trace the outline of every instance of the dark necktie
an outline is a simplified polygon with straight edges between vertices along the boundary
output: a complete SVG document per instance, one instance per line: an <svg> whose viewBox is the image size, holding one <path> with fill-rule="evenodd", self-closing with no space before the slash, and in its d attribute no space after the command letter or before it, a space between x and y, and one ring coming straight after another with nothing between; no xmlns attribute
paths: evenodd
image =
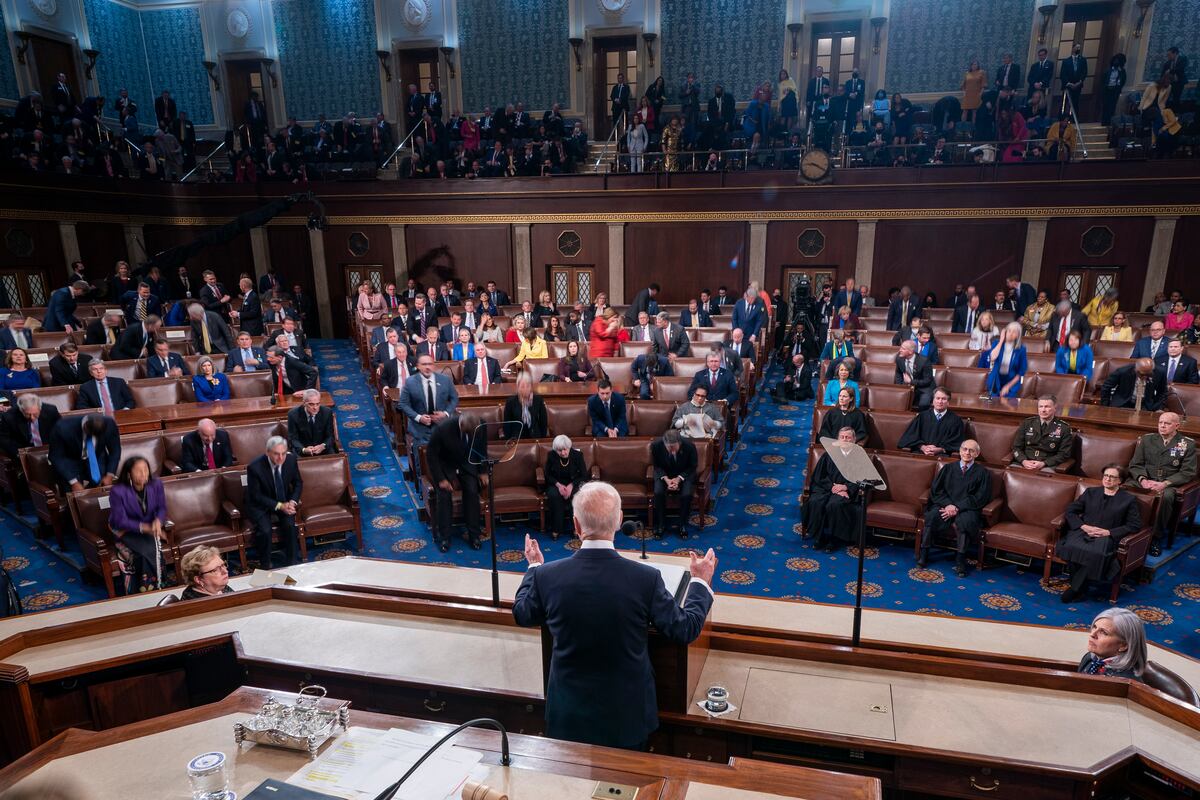
<svg viewBox="0 0 1200 800"><path fill-rule="evenodd" d="M37 420L32 420L30 423L31 444L35 447L40 447L42 444L42 440Z"/></svg>
<svg viewBox="0 0 1200 800"><path fill-rule="evenodd" d="M432 380L426 380L426 394L427 414L431 415L435 412L433 383Z"/></svg>
<svg viewBox="0 0 1200 800"><path fill-rule="evenodd" d="M273 467L276 498L281 503L286 501L285 490L280 467L278 465Z"/></svg>
<svg viewBox="0 0 1200 800"><path fill-rule="evenodd" d="M1172 358L1168 369L1167 378L1167 382L1173 382L1175 374L1177 363L1177 359Z"/></svg>

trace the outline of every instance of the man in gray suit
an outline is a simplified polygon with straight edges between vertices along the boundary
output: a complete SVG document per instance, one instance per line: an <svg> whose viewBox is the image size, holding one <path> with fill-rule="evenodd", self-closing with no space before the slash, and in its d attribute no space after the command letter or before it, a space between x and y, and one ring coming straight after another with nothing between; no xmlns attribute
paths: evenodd
<svg viewBox="0 0 1200 800"><path fill-rule="evenodd" d="M408 419L408 429L414 447L427 444L435 426L455 413L459 400L458 394L449 377L434 370L434 359L426 353L419 358L417 364L418 374L410 376L406 382L399 398L400 409ZM414 457L410 465L414 472L419 472L419 464Z"/></svg>
<svg viewBox="0 0 1200 800"><path fill-rule="evenodd" d="M206 311L200 303L192 303L188 307L193 348L200 354L213 355L227 353L235 348L234 338L229 327L219 315L213 312Z"/></svg>
<svg viewBox="0 0 1200 800"><path fill-rule="evenodd" d="M671 322L669 313L661 310L656 316L656 327L651 333L651 339L653 350L661 357L687 357L690 352L690 342L686 331L682 326Z"/></svg>

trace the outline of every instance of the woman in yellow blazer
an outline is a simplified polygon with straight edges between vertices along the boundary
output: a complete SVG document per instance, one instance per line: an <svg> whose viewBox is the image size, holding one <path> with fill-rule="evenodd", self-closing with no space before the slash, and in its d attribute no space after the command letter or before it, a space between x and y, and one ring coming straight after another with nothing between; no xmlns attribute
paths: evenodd
<svg viewBox="0 0 1200 800"><path fill-rule="evenodd" d="M537 329L531 327L526 329L517 354L510 361L503 365L503 369L508 369L515 364L519 365L527 358L543 359L549 357L548 346L545 340L539 336Z"/></svg>
<svg viewBox="0 0 1200 800"><path fill-rule="evenodd" d="M1093 329L1102 329L1111 322L1113 315L1118 311L1118 293L1116 289L1109 289L1104 294L1093 297L1083 309L1082 313L1086 316Z"/></svg>

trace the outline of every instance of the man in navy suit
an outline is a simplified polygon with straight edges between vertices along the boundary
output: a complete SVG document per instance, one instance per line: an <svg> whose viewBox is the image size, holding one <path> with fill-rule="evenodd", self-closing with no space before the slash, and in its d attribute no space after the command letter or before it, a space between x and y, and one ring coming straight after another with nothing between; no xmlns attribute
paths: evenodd
<svg viewBox="0 0 1200 800"><path fill-rule="evenodd" d="M483 382L486 375L487 386L504 382L498 360L489 355L486 344L481 342L475 345L475 358L466 360L463 365L463 372L462 385L478 385L482 391L485 387Z"/></svg>
<svg viewBox="0 0 1200 800"><path fill-rule="evenodd" d="M1173 339L1167 344L1168 358L1163 368L1166 374L1167 383L1196 384L1200 383L1200 371L1196 359L1184 353L1183 343L1177 339Z"/></svg>
<svg viewBox="0 0 1200 800"><path fill-rule="evenodd" d="M1014 274L1007 277L1006 284L1011 298L1014 302L1016 315L1019 317L1023 315L1026 308L1037 301L1037 291L1031 284L1023 282L1019 276Z"/></svg>
<svg viewBox="0 0 1200 800"><path fill-rule="evenodd" d="M230 439L227 432L218 428L213 420L206 418L199 421L196 430L185 434L181 440L181 461L180 466L183 472L197 472L231 466L233 462L233 456Z"/></svg>
<svg viewBox="0 0 1200 800"><path fill-rule="evenodd" d="M296 563L298 536L295 520L301 497L303 485L296 456L288 451L288 441L282 436L271 436L266 443L265 453L247 466L246 515L254 532L255 545L262 568L272 569L271 537L272 523L278 525L280 538L285 554L285 566Z"/></svg>
<svg viewBox="0 0 1200 800"><path fill-rule="evenodd" d="M134 399L126 381L120 378L107 376L107 368L103 361L97 359L89 363L89 372L91 379L79 386L75 409L100 409L106 414L110 414L117 410L131 409L135 407Z"/></svg>
<svg viewBox="0 0 1200 800"><path fill-rule="evenodd" d="M153 295L149 284L141 281L134 292L125 294L120 300L127 324L142 320L151 315L158 315L162 309L162 302L160 298Z"/></svg>
<svg viewBox="0 0 1200 800"><path fill-rule="evenodd" d="M1168 346L1170 339L1165 336L1165 324L1161 321L1155 321L1150 325L1149 336L1138 339L1133 348L1130 357L1134 359L1143 358L1148 358L1154 361L1156 366L1165 367L1168 357Z"/></svg>
<svg viewBox="0 0 1200 800"><path fill-rule="evenodd" d="M766 319L765 310L756 293L752 289L748 289L742 298L735 305L733 310L731 327L741 329L746 337L752 342L756 342L758 333L765 323Z"/></svg>
<svg viewBox="0 0 1200 800"><path fill-rule="evenodd" d="M847 305L850 307L851 313L857 316L860 315L863 303L863 295L857 290L854 278L848 278L844 287L834 296L833 303L835 310Z"/></svg>
<svg viewBox="0 0 1200 800"><path fill-rule="evenodd" d="M260 294L270 297L274 291L282 291L286 283L278 276L274 264L269 264L266 272L260 277L259 284L259 290Z"/></svg>
<svg viewBox="0 0 1200 800"><path fill-rule="evenodd" d="M150 314L139 322L131 322L122 333L118 339L117 343L110 351L109 358L113 360L127 360L145 358L153 352L154 342L158 337L162 322L161 318L155 314Z"/></svg>
<svg viewBox="0 0 1200 800"><path fill-rule="evenodd" d="M709 312L706 307L702 307L698 301L693 299L689 303L689 308L680 312L679 324L684 328L703 327L712 327L712 320Z"/></svg>
<svg viewBox="0 0 1200 800"><path fill-rule="evenodd" d="M116 476L121 456L121 444L115 420L98 413L61 420L52 433L49 444L49 459L57 474L62 488L77 491L92 487L111 484Z"/></svg>
<svg viewBox="0 0 1200 800"><path fill-rule="evenodd" d="M920 314L920 303L912 294L912 290L908 285L901 288L899 297L892 301L889 307L886 329L892 331L908 328L912 317Z"/></svg>
<svg viewBox="0 0 1200 800"><path fill-rule="evenodd" d="M237 314L238 328L253 335L263 335L265 329L260 295L254 291L254 282L248 278L242 278L239 283L239 287L242 293L242 303Z"/></svg>
<svg viewBox="0 0 1200 800"><path fill-rule="evenodd" d="M49 444L53 432L61 418L56 406L49 403L43 403L38 395L30 393L22 393L18 397L14 407L0 414L0 449L4 452L16 463L19 459L19 449Z"/></svg>
<svg viewBox="0 0 1200 800"><path fill-rule="evenodd" d="M381 390L385 387L397 388L402 390L409 377L413 374L415 361L410 356L407 345L402 341L397 340L394 344L388 345L390 352L388 357L382 359L378 365Z"/></svg>
<svg viewBox="0 0 1200 800"><path fill-rule="evenodd" d="M642 749L658 724L654 674L648 651L648 629L651 624L659 635L674 643L688 644L699 636L713 600L710 584L716 567L716 556L710 548L702 559L691 554L691 580L682 606L676 602L657 569L624 557L615 551L613 541L622 517L620 496L612 485L595 480L578 489L572 505L575 531L583 543L576 554L547 565L536 541L527 535L524 551L530 566L516 594L512 613L517 624L528 627L546 626L554 640L546 694L546 734L554 738L613 747ZM613 703L610 696L616 686L624 694L621 702Z"/></svg>
<svg viewBox="0 0 1200 800"><path fill-rule="evenodd" d="M510 304L510 299L506 292L498 289L495 281L487 281L486 286L485 298L490 304L489 313L495 314L498 307Z"/></svg>
<svg viewBox="0 0 1200 800"><path fill-rule="evenodd" d="M721 366L721 358L719 353L710 351L706 357L706 368L699 371L695 374L688 391L689 396L699 386L704 385L708 390L708 398L714 402L725 400L731 409L739 398L739 391L736 379L730 370Z"/></svg>
<svg viewBox="0 0 1200 800"><path fill-rule="evenodd" d="M592 435L596 437L606 437L613 438L628 436L628 427L625 398L620 394L613 391L611 381L602 378L597 385L597 393L589 398L587 406L592 427Z"/></svg>
<svg viewBox="0 0 1200 800"><path fill-rule="evenodd" d="M6 326L0 329L0 351L6 352L13 349L19 348L27 350L32 348L32 335L25 327L25 317L18 313L9 318Z"/></svg>
<svg viewBox="0 0 1200 800"><path fill-rule="evenodd" d="M42 330L53 332L68 330L72 331L80 328L80 322L75 316L78 299L89 291L91 287L84 281L76 281L70 285L54 291L51 296L43 322Z"/></svg>
<svg viewBox="0 0 1200 800"><path fill-rule="evenodd" d="M190 370L180 355L171 351L169 342L164 339L156 339L153 345L154 354L146 359L145 366L147 378L179 377L190 374Z"/></svg>
<svg viewBox="0 0 1200 800"><path fill-rule="evenodd" d="M258 371L268 369L266 355L262 348L253 346L251 334L243 331L238 336L236 342L237 346L226 354L224 368L225 373L238 373Z"/></svg>

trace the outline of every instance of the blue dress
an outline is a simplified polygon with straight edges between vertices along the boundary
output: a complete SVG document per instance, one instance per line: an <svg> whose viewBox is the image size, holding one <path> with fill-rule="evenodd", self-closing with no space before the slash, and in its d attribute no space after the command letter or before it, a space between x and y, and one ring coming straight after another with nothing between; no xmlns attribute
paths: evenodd
<svg viewBox="0 0 1200 800"><path fill-rule="evenodd" d="M1023 378L1027 370L1027 352L1025 347L1022 345L1012 350L1012 355L1007 373L1001 371L1004 365L1005 355L1003 349L996 361L991 364L988 380L988 392L993 396L999 396L1001 388L1015 377ZM1019 396L1023 380L1018 380L1004 396L1014 398Z"/></svg>
<svg viewBox="0 0 1200 800"><path fill-rule="evenodd" d="M8 398L10 402L14 402L14 392L18 390L37 388L41 387L41 380L39 371L32 366L22 371L16 371L6 368L0 369L0 394Z"/></svg>
<svg viewBox="0 0 1200 800"><path fill-rule="evenodd" d="M838 401L838 396L843 386L836 380L832 380L826 386L825 395L823 399L823 404L829 406L836 406ZM856 408L860 403L860 391L857 383L853 380L849 380L845 383L845 387L853 389Z"/></svg>
<svg viewBox="0 0 1200 800"><path fill-rule="evenodd" d="M192 381L197 402L210 402L226 400L230 400L230 390L228 380L224 373L216 373L212 376L216 381L215 386L206 378L200 375L194 375Z"/></svg>

